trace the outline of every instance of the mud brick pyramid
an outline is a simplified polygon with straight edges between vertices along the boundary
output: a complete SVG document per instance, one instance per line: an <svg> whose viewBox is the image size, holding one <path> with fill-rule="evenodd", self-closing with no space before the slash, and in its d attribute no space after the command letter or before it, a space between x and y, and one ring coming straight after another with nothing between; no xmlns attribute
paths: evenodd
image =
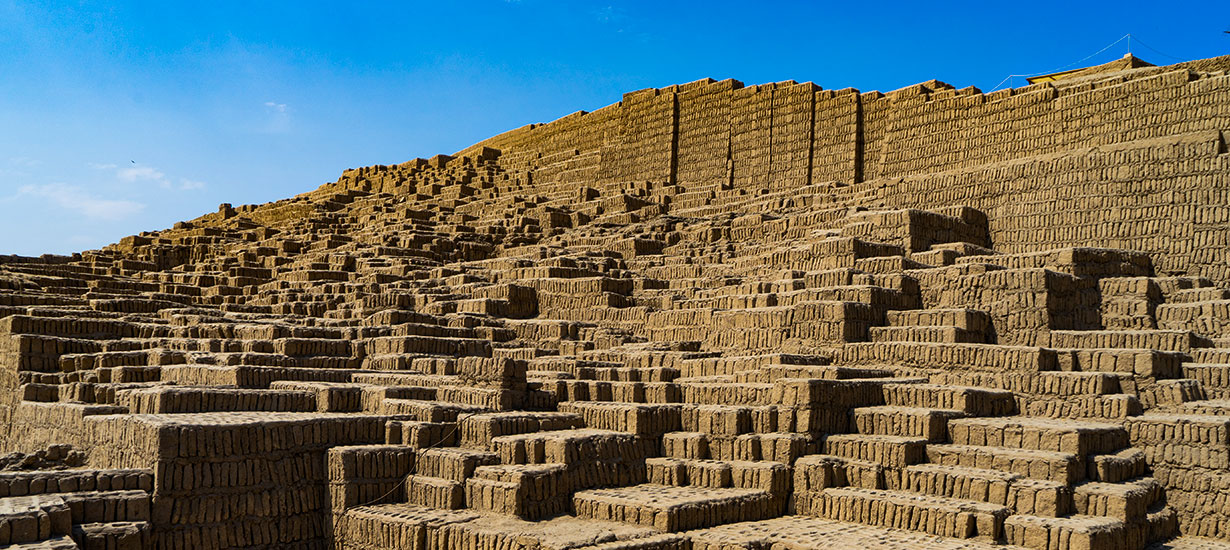
<svg viewBox="0 0 1230 550"><path fill-rule="evenodd" d="M813 84L702 81L626 94L618 104L503 133L455 154L345 171L337 181L285 201L233 207L73 256L0 258L0 452L32 453L66 444L85 456L84 467L0 472L0 548L621 550L1080 549L1226 548L1230 541L1230 124L1230 56L1158 67L1127 58L1050 82L988 93L931 81L887 93L821 89Z"/></svg>

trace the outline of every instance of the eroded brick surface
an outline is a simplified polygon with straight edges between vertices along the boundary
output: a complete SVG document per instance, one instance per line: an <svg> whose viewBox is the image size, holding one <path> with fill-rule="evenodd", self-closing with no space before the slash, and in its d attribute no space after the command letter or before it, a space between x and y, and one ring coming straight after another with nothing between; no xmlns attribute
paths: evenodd
<svg viewBox="0 0 1230 550"><path fill-rule="evenodd" d="M456 154L352 170L314 191L275 203L234 207L70 257L0 257L0 452L78 452L67 469L0 472L0 548L572 549L963 548L1105 549L1220 548L1230 537L1230 186L1224 131L1230 129L1230 57L1163 67L1111 63L1059 81L985 94L932 81L884 94L785 82L754 86L708 80L626 94L620 104L501 134Z"/></svg>

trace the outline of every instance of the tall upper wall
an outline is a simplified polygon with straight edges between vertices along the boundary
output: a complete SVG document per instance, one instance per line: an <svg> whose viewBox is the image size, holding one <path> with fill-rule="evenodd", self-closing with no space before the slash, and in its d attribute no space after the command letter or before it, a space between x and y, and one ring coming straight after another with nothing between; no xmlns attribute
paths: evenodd
<svg viewBox="0 0 1230 550"><path fill-rule="evenodd" d="M546 124L529 125L485 140L457 154L472 155L484 146L502 150L505 155L501 162L507 167L534 170L539 182L572 181L560 178L559 163L588 163L595 166L596 182L645 181L692 184L733 183L736 187L751 188L766 185L777 188L808 184L820 173L820 181L848 180L857 167L859 96L855 90L823 91L812 83L801 84L791 81L746 87L738 81L707 79L686 84L627 93L621 102L593 112L578 112Z"/></svg>
<svg viewBox="0 0 1230 550"><path fill-rule="evenodd" d="M959 90L935 80L891 92L823 91L811 83L784 82L745 87L735 80L697 82L624 94L623 101L591 113L581 111L547 124L533 124L490 138L460 153L465 155L485 146L499 149L526 168L542 169L585 153L598 152L589 161L600 166L601 178L612 181L645 179L663 182L709 183L729 177L738 185L793 185L824 181L850 182L951 170L1086 146L1116 143L1208 129L1227 129L1230 115L1216 85L1205 81L1230 67L1230 56L1163 67L1140 68L1073 81L1059 81L983 94L973 87Z"/></svg>
<svg viewBox="0 0 1230 550"><path fill-rule="evenodd" d="M999 224L1024 224L991 229L998 249L1031 250L1051 245L1118 246L1137 248L1161 255L1159 269L1203 275L1229 282L1227 227L1227 172L1217 158L1225 151L1219 132L1230 129L1230 55L1165 67L1139 68L988 93L932 81L889 92L830 91L789 81L749 87L732 80L708 80L626 94L621 102L590 113L578 112L548 124L526 126L491 138L461 153L469 154L484 146L502 150L501 165L530 172L535 184L582 183L598 186L643 180L686 187L720 184L738 189L779 190L833 180L857 186L859 201L877 195L884 204L929 208L961 203L988 211ZM1166 145L1149 141L1206 131L1201 146L1182 140ZM1093 148L1138 143L1114 153ZM1219 247L1220 258L1208 258L1207 247ZM1053 157L1068 152L1078 156L1062 159Z"/></svg>

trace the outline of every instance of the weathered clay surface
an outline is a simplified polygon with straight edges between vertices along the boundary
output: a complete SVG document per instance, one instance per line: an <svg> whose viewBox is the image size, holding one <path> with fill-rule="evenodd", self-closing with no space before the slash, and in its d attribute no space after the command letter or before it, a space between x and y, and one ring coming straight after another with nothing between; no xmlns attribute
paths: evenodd
<svg viewBox="0 0 1230 550"><path fill-rule="evenodd" d="M32 453L62 444L86 455L84 468L0 472L0 548L319 549L540 549L671 550L898 548L1215 549L1230 541L1230 172L1230 57L1163 67L1107 66L1064 80L986 94L933 81L884 94L785 82L755 86L709 80L630 93L613 106L507 132L451 156L351 170L315 191L275 203L234 207L71 257L0 257L0 453Z"/></svg>

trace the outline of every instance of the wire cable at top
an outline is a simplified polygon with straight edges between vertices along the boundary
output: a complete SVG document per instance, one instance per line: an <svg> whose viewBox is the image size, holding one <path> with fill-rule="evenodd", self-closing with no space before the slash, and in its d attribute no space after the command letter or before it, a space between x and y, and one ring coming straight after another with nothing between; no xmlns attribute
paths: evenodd
<svg viewBox="0 0 1230 550"><path fill-rule="evenodd" d="M1005 81L1009 81L1016 77L1028 77L1056 73L1088 60L1108 50L1114 46L1125 40L1129 40L1129 52L1130 50L1130 41L1132 34L1128 33L1111 43L1090 55L1061 67L1052 70L1026 74L1010 74L994 88L990 91L996 91L1003 85Z"/></svg>

